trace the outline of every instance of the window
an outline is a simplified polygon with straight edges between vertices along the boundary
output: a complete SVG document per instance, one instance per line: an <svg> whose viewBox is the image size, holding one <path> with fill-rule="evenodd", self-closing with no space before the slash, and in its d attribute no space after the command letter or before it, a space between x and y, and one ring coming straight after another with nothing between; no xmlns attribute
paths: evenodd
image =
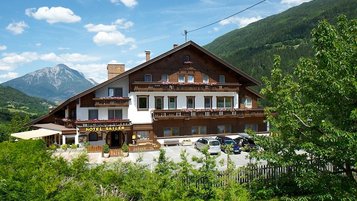
<svg viewBox="0 0 357 201"><path fill-rule="evenodd" d="M244 106L247 108L252 108L252 99L250 97L246 97L244 100Z"/></svg>
<svg viewBox="0 0 357 201"><path fill-rule="evenodd" d="M159 96L161 97L155 96L155 109L163 109L163 97Z"/></svg>
<svg viewBox="0 0 357 201"><path fill-rule="evenodd" d="M205 96L204 99L204 108L208 109L206 108L212 108L212 97L210 96Z"/></svg>
<svg viewBox="0 0 357 201"><path fill-rule="evenodd" d="M149 139L149 131L137 131L137 135L138 139L146 140Z"/></svg>
<svg viewBox="0 0 357 201"><path fill-rule="evenodd" d="M233 97L217 97L217 108L232 108L233 106Z"/></svg>
<svg viewBox="0 0 357 201"><path fill-rule="evenodd" d="M108 110L108 119L122 119L122 110L120 109L115 109L117 110L113 109L109 109L111 110Z"/></svg>
<svg viewBox="0 0 357 201"><path fill-rule="evenodd" d="M97 120L98 118L98 110L96 109L91 109L89 110L88 111L88 120Z"/></svg>
<svg viewBox="0 0 357 201"><path fill-rule="evenodd" d="M194 75L188 75L188 83L194 83Z"/></svg>
<svg viewBox="0 0 357 201"><path fill-rule="evenodd" d="M177 107L177 97L168 97L168 109L176 109Z"/></svg>
<svg viewBox="0 0 357 201"><path fill-rule="evenodd" d="M257 132L258 130L258 125L256 124L245 124L245 130L248 129L252 130Z"/></svg>
<svg viewBox="0 0 357 201"><path fill-rule="evenodd" d="M169 81L168 76L167 74L162 74L161 79L162 82L168 82Z"/></svg>
<svg viewBox="0 0 357 201"><path fill-rule="evenodd" d="M219 75L219 83L225 83L225 75Z"/></svg>
<svg viewBox="0 0 357 201"><path fill-rule="evenodd" d="M209 83L209 79L208 75L204 74L202 76L203 80L203 84L204 83L208 84Z"/></svg>
<svg viewBox="0 0 357 201"><path fill-rule="evenodd" d="M90 133L89 134L89 141L98 141L98 137L97 133L93 132L92 132Z"/></svg>
<svg viewBox="0 0 357 201"><path fill-rule="evenodd" d="M218 125L217 128L217 132L218 134L225 133L231 133L231 125Z"/></svg>
<svg viewBox="0 0 357 201"><path fill-rule="evenodd" d="M205 126L192 126L191 133L192 135L199 134L207 134L207 127Z"/></svg>
<svg viewBox="0 0 357 201"><path fill-rule="evenodd" d="M178 76L178 82L182 83L185 82L185 76L181 74L181 75Z"/></svg>
<svg viewBox="0 0 357 201"><path fill-rule="evenodd" d="M138 96L137 101L138 99L138 105L137 103L138 107L138 110L148 110L149 104L149 96Z"/></svg>
<svg viewBox="0 0 357 201"><path fill-rule="evenodd" d="M150 74L145 74L144 77L144 81L147 82L152 82L152 75Z"/></svg>
<svg viewBox="0 0 357 201"><path fill-rule="evenodd" d="M108 96L111 97L122 97L123 95L123 89L121 88L108 88Z"/></svg>
<svg viewBox="0 0 357 201"><path fill-rule="evenodd" d="M167 136L178 136L179 134L179 128L177 127L166 127L168 128L164 128L164 134L165 138Z"/></svg>
<svg viewBox="0 0 357 201"><path fill-rule="evenodd" d="M187 99L187 104L186 105L187 109L194 109L195 107L195 97L193 96L188 96Z"/></svg>

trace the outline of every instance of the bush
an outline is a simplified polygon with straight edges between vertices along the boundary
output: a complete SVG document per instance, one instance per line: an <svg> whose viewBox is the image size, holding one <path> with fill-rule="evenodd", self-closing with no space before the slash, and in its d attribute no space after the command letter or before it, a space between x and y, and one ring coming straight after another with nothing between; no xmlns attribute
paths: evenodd
<svg viewBox="0 0 357 201"><path fill-rule="evenodd" d="M66 151L68 147L68 145L67 144L63 144L62 146L61 144L61 148Z"/></svg>
<svg viewBox="0 0 357 201"><path fill-rule="evenodd" d="M127 144L125 142L122 147L122 151L125 152L129 152L129 148Z"/></svg>
<svg viewBox="0 0 357 201"><path fill-rule="evenodd" d="M75 144L73 144L69 147L72 149L77 149L77 145Z"/></svg>
<svg viewBox="0 0 357 201"><path fill-rule="evenodd" d="M58 147L54 144L51 144L49 147L50 150L56 150L57 148Z"/></svg>
<svg viewBox="0 0 357 201"><path fill-rule="evenodd" d="M89 145L90 147L90 142L87 141L83 143L83 145L86 149Z"/></svg>
<svg viewBox="0 0 357 201"><path fill-rule="evenodd" d="M104 144L106 145L103 145L103 152L105 153L109 153L110 149L108 144Z"/></svg>

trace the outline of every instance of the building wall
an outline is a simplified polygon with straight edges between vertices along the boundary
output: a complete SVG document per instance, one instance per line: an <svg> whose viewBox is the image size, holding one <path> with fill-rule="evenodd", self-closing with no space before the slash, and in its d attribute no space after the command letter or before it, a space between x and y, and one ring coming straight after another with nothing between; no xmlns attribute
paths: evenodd
<svg viewBox="0 0 357 201"><path fill-rule="evenodd" d="M95 97L108 97L108 88L114 87L115 88L122 88L123 90L123 97L128 97L129 89L129 80L128 76L127 76L123 78L107 85L104 87L100 89L96 90L95 95Z"/></svg>
<svg viewBox="0 0 357 201"><path fill-rule="evenodd" d="M239 108L239 101L238 103L239 98L237 93L233 92L133 92L129 94L131 101L128 112L129 114L129 118L133 124L148 123L152 123L152 117L151 113L155 108L155 96L160 96L164 97L164 109L167 110L168 108L168 96L177 96L177 109L187 109L186 104L186 96L195 96L195 109L204 109L204 96L212 96L212 109L216 109L216 96L234 96L234 108ZM149 95L149 109L146 111L138 111L137 106L137 95Z"/></svg>
<svg viewBox="0 0 357 201"><path fill-rule="evenodd" d="M128 119L128 108L124 107L79 107L79 105L77 105L77 120L88 120L88 110L93 109L98 109L98 119L101 120L107 120L108 118L108 110L111 109L122 109L122 115L123 119Z"/></svg>

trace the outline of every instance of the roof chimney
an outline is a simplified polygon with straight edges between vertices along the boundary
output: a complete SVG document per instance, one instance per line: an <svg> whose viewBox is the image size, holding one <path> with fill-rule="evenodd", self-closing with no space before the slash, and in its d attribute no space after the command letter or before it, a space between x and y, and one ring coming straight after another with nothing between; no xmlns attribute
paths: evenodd
<svg viewBox="0 0 357 201"><path fill-rule="evenodd" d="M122 74L125 70L125 64L108 64L107 66L108 76L108 80L111 79L116 76Z"/></svg>
<svg viewBox="0 0 357 201"><path fill-rule="evenodd" d="M173 49L179 46L178 45L178 44L173 44Z"/></svg>
<svg viewBox="0 0 357 201"><path fill-rule="evenodd" d="M150 59L150 52L151 51L147 50L145 52L146 57L146 61L149 61Z"/></svg>

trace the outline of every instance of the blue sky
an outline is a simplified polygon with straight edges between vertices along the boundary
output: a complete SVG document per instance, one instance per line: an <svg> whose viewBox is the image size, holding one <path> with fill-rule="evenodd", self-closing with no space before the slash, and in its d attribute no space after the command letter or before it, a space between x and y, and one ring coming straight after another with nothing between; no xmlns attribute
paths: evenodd
<svg viewBox="0 0 357 201"><path fill-rule="evenodd" d="M181 44L185 42L183 31L197 28L226 17L260 1L260 0L158 0L153 1L145 0L45 0L27 1L17 0L1 1L0 6L0 83L39 69L62 63L83 73L87 78L92 78L98 82L102 82L107 78L106 65L110 63L124 63L127 69L134 67L143 62L145 57L144 50L150 50L153 58L171 49L173 44ZM252 22L280 12L310 0L268 0L263 3L243 13L198 31L189 33L188 38L202 46L208 44L216 38L232 30L243 27Z"/></svg>

